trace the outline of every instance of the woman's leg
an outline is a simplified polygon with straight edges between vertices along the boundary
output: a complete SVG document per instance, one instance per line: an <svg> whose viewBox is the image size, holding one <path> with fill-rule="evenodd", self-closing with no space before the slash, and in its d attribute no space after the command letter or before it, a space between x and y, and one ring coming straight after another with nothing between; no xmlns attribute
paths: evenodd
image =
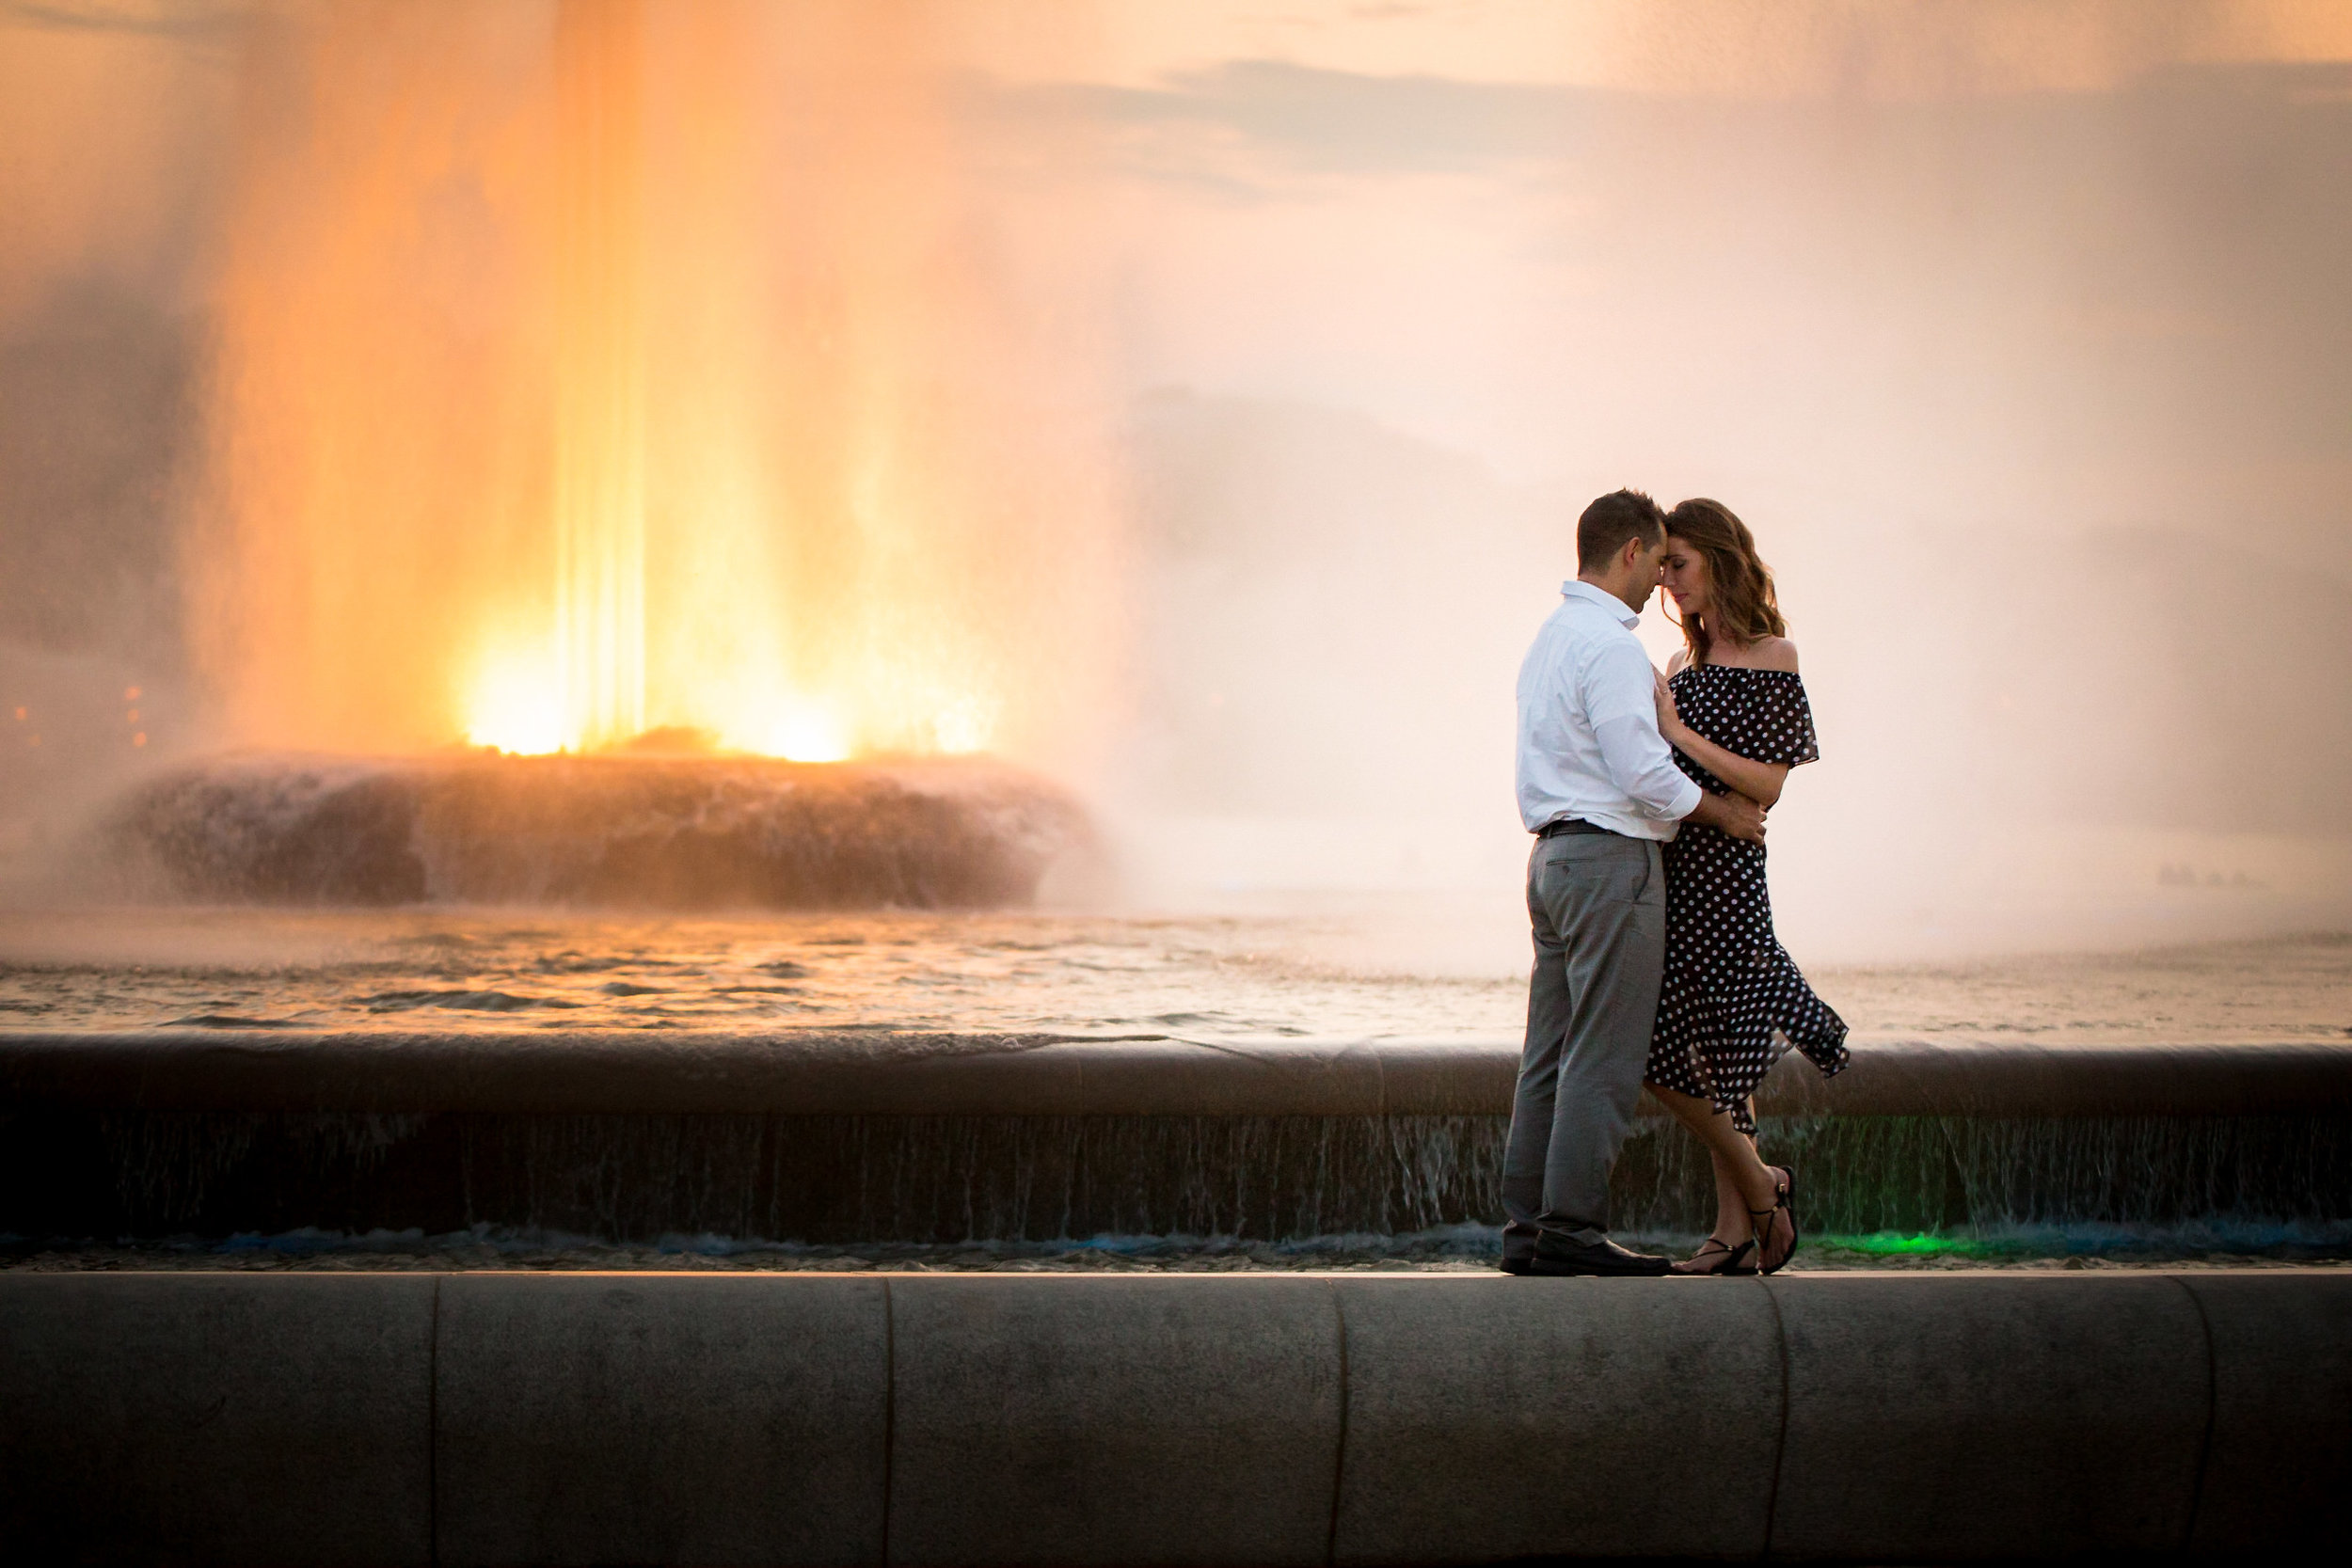
<svg viewBox="0 0 2352 1568"><path fill-rule="evenodd" d="M1717 1213L1710 1234L1735 1246L1742 1241L1752 1239L1753 1229L1743 1196L1729 1166L1723 1156L1710 1150L1710 1161L1717 1201Z"/></svg>
<svg viewBox="0 0 2352 1568"><path fill-rule="evenodd" d="M1752 1143L1733 1126L1730 1115L1716 1111L1709 1101L1652 1085L1649 1091L1708 1148L1714 1168L1718 1199L1717 1236L1735 1245L1752 1235L1750 1213L1772 1209L1778 1199L1775 1180Z"/></svg>

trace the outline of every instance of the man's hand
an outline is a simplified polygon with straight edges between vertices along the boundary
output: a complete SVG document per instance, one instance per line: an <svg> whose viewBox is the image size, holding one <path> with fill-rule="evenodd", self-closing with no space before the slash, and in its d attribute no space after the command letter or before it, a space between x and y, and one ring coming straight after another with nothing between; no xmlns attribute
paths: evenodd
<svg viewBox="0 0 2352 1568"><path fill-rule="evenodd" d="M1761 845L1765 840L1766 814L1764 808L1748 797L1735 792L1724 796L1704 791L1699 803L1687 820L1714 827L1729 835Z"/></svg>

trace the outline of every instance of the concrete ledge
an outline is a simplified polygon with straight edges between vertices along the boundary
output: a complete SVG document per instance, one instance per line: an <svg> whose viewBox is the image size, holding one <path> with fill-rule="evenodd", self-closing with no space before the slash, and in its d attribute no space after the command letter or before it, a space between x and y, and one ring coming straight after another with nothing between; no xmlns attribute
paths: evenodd
<svg viewBox="0 0 2352 1568"><path fill-rule="evenodd" d="M895 1363L889 1560L906 1564L1311 1564L1326 1560L1342 1428L1343 1352L1329 1288L1319 1281L1269 1277L965 1277L897 1278L891 1285Z"/></svg>
<svg viewBox="0 0 2352 1568"><path fill-rule="evenodd" d="M14 1562L184 1562L269 1564L421 1563L431 1559L434 1495L431 1451L436 1277L421 1275L0 1275L0 1555Z"/></svg>
<svg viewBox="0 0 2352 1568"><path fill-rule="evenodd" d="M1330 1557L1335 1563L1454 1563L1555 1556L1755 1559L1766 1549L1784 1381L1772 1303L1762 1289L1733 1281L1518 1281L1499 1276L1344 1277L1333 1284L1346 1336L1348 1393L1345 1458Z"/></svg>
<svg viewBox="0 0 2352 1568"><path fill-rule="evenodd" d="M435 1433L440 1562L878 1562L882 1553L891 1372L886 1287L877 1279L818 1278L782 1291L758 1276L491 1275L448 1276L440 1291Z"/></svg>
<svg viewBox="0 0 2352 1568"><path fill-rule="evenodd" d="M1218 1116L1507 1115L1518 1055L1516 1045L1319 1040L1203 1044L1173 1040L1073 1042L1042 1036L854 1035L811 1033L650 1035L643 1031L534 1031L527 1035L327 1033L229 1038L202 1030L110 1034L0 1033L0 1108L279 1112L980 1116ZM2048 1117L2326 1115L2352 1112L2352 1044L2074 1045L1857 1041L1851 1069L1827 1081L1793 1054L1775 1069L1757 1098L1763 1115Z"/></svg>
<svg viewBox="0 0 2352 1568"><path fill-rule="evenodd" d="M1776 1066L1757 1098L1761 1115L2098 1117L2185 1116L2217 1117L2328 1115L2352 1111L2352 1042L2233 1044L2024 1044L2012 1042L1937 1043L1857 1040L1851 1068L1827 1080L1792 1053Z"/></svg>
<svg viewBox="0 0 2352 1568"><path fill-rule="evenodd" d="M2193 1302L2176 1280L2158 1276L1820 1276L1778 1278L1769 1285L1782 1316L1789 1393L1772 1534L1774 1555L1853 1560L2058 1557L2178 1550L2188 1538L2212 1389L2201 1325Z"/></svg>
<svg viewBox="0 0 2352 1568"><path fill-rule="evenodd" d="M13 1557L185 1562L1482 1562L1530 1557L1691 1556L1884 1561L2123 1554L2241 1556L2328 1542L2352 1469L2352 1271L2242 1274L1795 1275L1766 1281L1507 1280L1499 1276L1079 1276L0 1275L0 1527Z"/></svg>
<svg viewBox="0 0 2352 1568"><path fill-rule="evenodd" d="M2338 1277L2321 1288L2306 1288L2303 1275L2186 1274L2178 1276L2201 1312L2210 1339L2215 1391L2211 1436L2190 1544L2200 1552L2327 1556L2341 1548L2341 1518L2347 1484L2352 1482L2352 1279Z"/></svg>

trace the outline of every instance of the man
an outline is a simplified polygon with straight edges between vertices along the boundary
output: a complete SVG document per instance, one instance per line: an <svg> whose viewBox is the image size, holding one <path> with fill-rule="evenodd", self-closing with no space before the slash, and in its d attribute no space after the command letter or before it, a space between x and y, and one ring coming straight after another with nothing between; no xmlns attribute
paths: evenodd
<svg viewBox="0 0 2352 1568"><path fill-rule="evenodd" d="M1662 513L1645 494L1624 489L1593 501L1578 522L1578 575L1538 633L1518 677L1518 791L1524 826L1536 835L1526 893L1535 948L1525 1040L1505 1157L1503 1270L1536 1275L1665 1275L1669 1259L1634 1253L1608 1239L1610 1174L1638 1101L1661 990L1666 893L1660 847L1687 818L1761 841L1764 814L1751 800L1708 794L1677 769L1658 728L1653 667L1631 631L1661 577L1666 540Z"/></svg>

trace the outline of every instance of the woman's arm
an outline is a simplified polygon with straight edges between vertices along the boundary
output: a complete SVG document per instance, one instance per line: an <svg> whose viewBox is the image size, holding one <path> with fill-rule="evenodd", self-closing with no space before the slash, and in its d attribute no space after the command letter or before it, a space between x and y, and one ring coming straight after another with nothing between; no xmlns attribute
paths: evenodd
<svg viewBox="0 0 2352 1568"><path fill-rule="evenodd" d="M1655 682L1661 736L1725 784L1769 810L1779 798L1789 769L1788 765L1764 763L1737 755L1696 733L1681 721L1671 691L1662 675Z"/></svg>
<svg viewBox="0 0 2352 1568"><path fill-rule="evenodd" d="M1666 739L1714 776L1768 809L1777 802L1789 769L1787 765L1767 764L1736 755L1679 724L1674 731L1661 730Z"/></svg>

